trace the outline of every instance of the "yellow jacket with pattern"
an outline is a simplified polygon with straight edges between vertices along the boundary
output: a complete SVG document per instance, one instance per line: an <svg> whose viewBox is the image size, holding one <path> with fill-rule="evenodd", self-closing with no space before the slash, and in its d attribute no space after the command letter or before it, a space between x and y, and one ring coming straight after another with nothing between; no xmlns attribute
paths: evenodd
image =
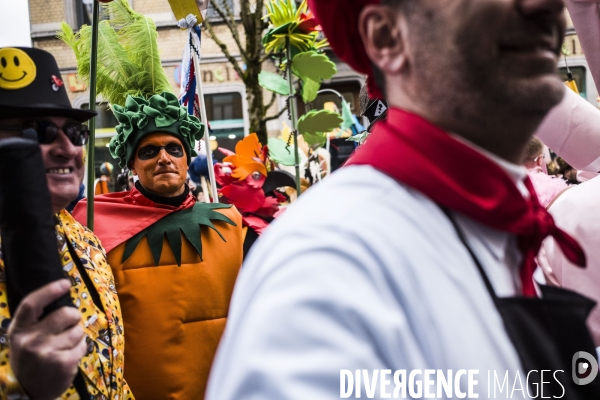
<svg viewBox="0 0 600 400"><path fill-rule="evenodd" d="M124 331L120 305L115 288L114 278L107 261L105 252L98 239L93 233L75 221L67 211L63 210L57 216L56 230L58 241L58 249L64 271L72 282L71 295L73 302L83 315L83 325L89 350L79 363L79 369L84 378L88 391L93 398L116 400L130 400L134 399L128 386L123 377L124 370ZM7 303L5 271L0 250L0 400L5 400L13 394L21 393L21 388L13 374L8 360L9 352L7 331L11 317ZM72 385L60 398L65 399L80 399L75 389ZM94 302L89 290L94 290L98 295L102 308L101 310ZM82 272L87 274L94 287L89 289L82 278Z"/></svg>

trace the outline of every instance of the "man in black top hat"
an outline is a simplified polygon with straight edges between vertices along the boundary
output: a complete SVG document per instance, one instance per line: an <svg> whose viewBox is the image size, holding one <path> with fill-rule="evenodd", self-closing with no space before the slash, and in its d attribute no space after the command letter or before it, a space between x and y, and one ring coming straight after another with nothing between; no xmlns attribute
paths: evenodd
<svg viewBox="0 0 600 400"><path fill-rule="evenodd" d="M0 378L0 399L22 395L38 399L71 398L78 393L81 398L133 399L123 378L124 344L121 312L111 271L106 260L104 250L94 234L76 222L64 208L77 197L84 174L84 150L89 132L83 122L95 116L95 112L72 108L56 62L52 55L42 50L33 48L0 48L0 141L10 137L21 137L37 141L40 147L56 225L57 247L66 279L54 281L27 295L20 303L13 316L9 310L7 295L7 278L3 257L0 249L0 339ZM44 309L55 300L69 292L75 307L63 307L43 317ZM0 191L20 189L0 187ZM5 255L9 249L3 248Z"/></svg>

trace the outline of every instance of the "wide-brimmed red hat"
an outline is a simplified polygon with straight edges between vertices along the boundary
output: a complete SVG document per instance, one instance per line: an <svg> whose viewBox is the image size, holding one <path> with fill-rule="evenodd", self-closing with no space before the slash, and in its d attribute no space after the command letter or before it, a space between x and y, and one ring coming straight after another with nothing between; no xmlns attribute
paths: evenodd
<svg viewBox="0 0 600 400"><path fill-rule="evenodd" d="M351 66L355 70L368 76L368 89L370 98L383 98L379 89L374 80L372 64L365 50L360 36L358 27L360 14L363 8L370 4L379 4L382 0L308 0L310 10L313 12L317 20L320 24L332 48L338 57Z"/></svg>

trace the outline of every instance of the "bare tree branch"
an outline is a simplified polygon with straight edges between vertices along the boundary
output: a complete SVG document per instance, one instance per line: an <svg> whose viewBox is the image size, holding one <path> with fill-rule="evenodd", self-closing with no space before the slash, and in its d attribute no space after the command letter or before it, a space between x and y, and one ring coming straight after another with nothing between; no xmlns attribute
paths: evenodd
<svg viewBox="0 0 600 400"><path fill-rule="evenodd" d="M272 92L272 96L271 99L267 105L265 106L264 111L266 114L270 108L274 105L277 97L277 94L274 92Z"/></svg>
<svg viewBox="0 0 600 400"><path fill-rule="evenodd" d="M225 7L227 13L227 17L221 6L217 2L217 0L209 0L215 10L227 25L239 49L241 55L245 62L248 62L248 57L243 46L242 46L238 31L237 24L234 13L229 6L226 1L222 3Z"/></svg>
<svg viewBox="0 0 600 400"><path fill-rule="evenodd" d="M221 49L221 50L227 59L232 65L234 69L238 74L243 81L245 79L245 75L240 66L237 60L232 56L227 47L216 35L211 24L206 19L203 24L205 30L208 34L210 39L212 39Z"/></svg>
<svg viewBox="0 0 600 400"><path fill-rule="evenodd" d="M272 94L267 104L267 95L260 86L258 76L263 69L263 65L269 58L264 52L262 41L263 33L268 27L268 21L263 19L265 0L239 0L239 10L235 10L238 14L234 15L229 0L209 0L215 12L227 27L223 33L216 34L214 26L207 20L204 25L208 37L214 41L240 78L246 87L246 95L248 102L248 113L250 125L250 131L256 131L261 141L267 141L266 121L277 119L285 113L286 108L274 116L266 117L278 98L276 94ZM241 58L232 54L234 44L224 41L225 37L230 31L235 44L240 50ZM214 19L212 23L216 26Z"/></svg>
<svg viewBox="0 0 600 400"><path fill-rule="evenodd" d="M287 110L287 107L285 107L276 115L275 115L267 117L264 118L263 121L266 122L277 119L283 115Z"/></svg>
<svg viewBox="0 0 600 400"><path fill-rule="evenodd" d="M271 54L265 54L260 60L260 62L261 64L265 62L271 58Z"/></svg>

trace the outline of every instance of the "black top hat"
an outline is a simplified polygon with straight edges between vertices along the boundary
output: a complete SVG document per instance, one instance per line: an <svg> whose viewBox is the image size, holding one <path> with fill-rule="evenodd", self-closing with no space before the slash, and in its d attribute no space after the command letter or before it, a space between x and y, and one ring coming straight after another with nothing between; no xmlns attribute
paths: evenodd
<svg viewBox="0 0 600 400"><path fill-rule="evenodd" d="M43 50L35 48L0 48L0 119L22 118L48 116L65 117L71 118L77 121L83 122L98 114L93 111L72 108L56 61L51 54Z"/></svg>

